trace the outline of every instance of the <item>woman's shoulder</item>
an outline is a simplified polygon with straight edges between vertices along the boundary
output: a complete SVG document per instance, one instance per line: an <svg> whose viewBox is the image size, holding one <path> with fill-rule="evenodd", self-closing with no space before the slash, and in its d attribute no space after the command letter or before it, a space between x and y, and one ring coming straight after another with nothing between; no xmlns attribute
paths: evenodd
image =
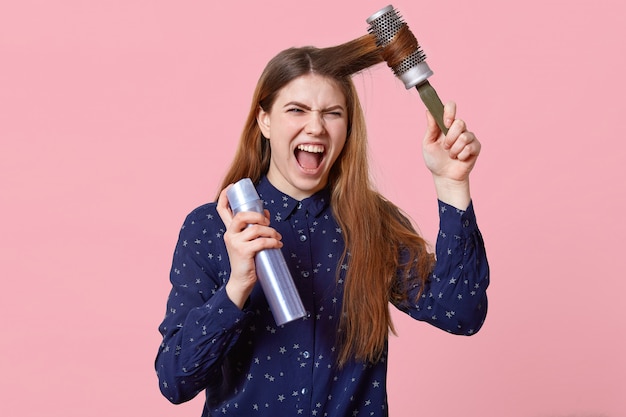
<svg viewBox="0 0 626 417"><path fill-rule="evenodd" d="M195 208L188 213L185 219L183 227L199 226L210 227L223 227L223 223L217 211L217 202L210 202L201 205Z"/></svg>

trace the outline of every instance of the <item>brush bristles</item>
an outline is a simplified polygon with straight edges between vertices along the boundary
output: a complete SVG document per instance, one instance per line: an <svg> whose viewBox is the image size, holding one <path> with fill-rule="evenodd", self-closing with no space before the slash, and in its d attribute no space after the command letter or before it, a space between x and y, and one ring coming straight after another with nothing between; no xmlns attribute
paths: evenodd
<svg viewBox="0 0 626 417"><path fill-rule="evenodd" d="M395 75L399 76L405 73L419 64L425 61L426 57L422 50L418 47L419 48L402 60L400 64L393 66L392 69Z"/></svg>
<svg viewBox="0 0 626 417"><path fill-rule="evenodd" d="M386 8L381 10L382 14L378 15L374 14L374 18L370 17L367 21L370 25L368 32L376 36L379 46L384 47L391 43L394 38L400 30L403 25L406 25L398 11L390 6Z"/></svg>
<svg viewBox="0 0 626 417"><path fill-rule="evenodd" d="M390 5L376 13L366 20L369 25L368 32L376 38L377 44L382 50L382 56L394 73L398 77L405 83L407 89L422 82L430 76L432 72L425 62L426 56L415 37L397 10Z"/></svg>

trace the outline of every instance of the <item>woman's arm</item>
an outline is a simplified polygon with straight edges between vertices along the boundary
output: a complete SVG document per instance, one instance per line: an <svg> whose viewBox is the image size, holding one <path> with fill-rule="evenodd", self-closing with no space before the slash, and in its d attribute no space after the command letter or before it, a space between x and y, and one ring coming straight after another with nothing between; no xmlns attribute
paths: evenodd
<svg viewBox="0 0 626 417"><path fill-rule="evenodd" d="M396 303L396 307L418 320L425 321L439 328L454 334L473 335L482 327L487 311L487 298L486 291L489 284L489 268L483 239L477 225L472 202L465 212L440 201L439 203L440 229L436 245L436 263L433 271L423 289L421 296L417 298L421 288L417 285L407 289L408 297L404 302Z"/></svg>
<svg viewBox="0 0 626 417"><path fill-rule="evenodd" d="M456 103L448 102L444 107L444 123L449 129L447 134L443 135L432 116L427 111L427 127L423 142L423 154L426 166L432 173L439 202L440 229L436 245L436 262L435 267L418 300L416 298L421 288L417 285L409 290L409 298L406 302L397 304L398 308L406 312L416 319L423 320L452 333L470 335L476 333L483 324L487 309L487 301L486 290L489 283L489 268L482 236L477 226L470 193L469 176L475 164L481 148L481 144L473 133L467 130L465 122L456 118Z"/></svg>
<svg viewBox="0 0 626 417"><path fill-rule="evenodd" d="M189 215L184 222L174 254L170 276L172 287L167 303L166 315L159 328L163 338L155 363L162 394L173 403L186 402L208 386L221 384L221 364L227 353L237 340L249 315L234 304L226 294L225 285L230 274L229 263L223 239L225 229L218 217L214 204L200 207Z"/></svg>

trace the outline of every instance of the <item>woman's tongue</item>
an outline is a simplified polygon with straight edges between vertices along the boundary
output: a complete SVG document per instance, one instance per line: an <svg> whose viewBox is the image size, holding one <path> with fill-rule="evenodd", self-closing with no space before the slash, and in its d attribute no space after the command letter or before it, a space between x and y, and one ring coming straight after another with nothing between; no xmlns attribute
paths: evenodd
<svg viewBox="0 0 626 417"><path fill-rule="evenodd" d="M306 169L315 169L319 166L322 154L318 153L309 152L301 150L296 150L295 155L298 162L300 166Z"/></svg>

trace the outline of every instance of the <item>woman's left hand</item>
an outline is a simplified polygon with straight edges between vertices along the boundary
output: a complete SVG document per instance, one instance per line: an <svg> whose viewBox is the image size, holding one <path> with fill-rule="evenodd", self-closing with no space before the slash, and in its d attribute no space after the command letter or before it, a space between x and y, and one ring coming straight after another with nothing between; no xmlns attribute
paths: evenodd
<svg viewBox="0 0 626 417"><path fill-rule="evenodd" d="M467 208L470 202L469 185L469 175L473 168L481 149L481 144L473 133L467 130L466 122L456 118L456 104L452 101L445 104L444 109L444 125L449 129L447 134L443 135L430 112L427 112L427 127L423 142L423 154L426 165L433 175L438 196L441 200L463 210Z"/></svg>

